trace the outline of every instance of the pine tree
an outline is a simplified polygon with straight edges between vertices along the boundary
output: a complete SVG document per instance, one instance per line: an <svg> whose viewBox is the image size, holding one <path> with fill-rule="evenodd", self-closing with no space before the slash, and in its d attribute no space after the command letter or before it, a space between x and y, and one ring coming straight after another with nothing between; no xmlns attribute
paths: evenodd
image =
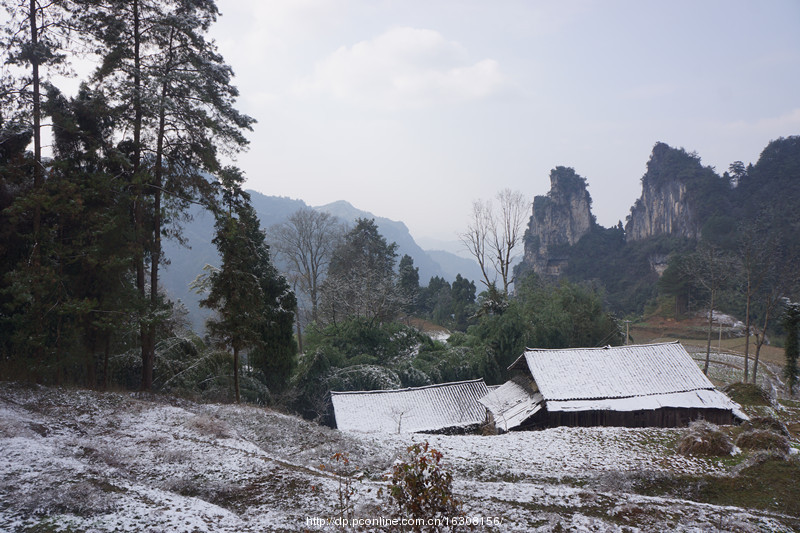
<svg viewBox="0 0 800 533"><path fill-rule="evenodd" d="M57 69L66 57L62 50L64 37L62 29L68 2L61 0L44 3L34 0L16 2L0 0L0 6L10 17L0 37L0 63L22 69L18 76L4 74L0 94L1 113L15 125L11 128L29 131L34 151L27 157L30 162L30 185L24 184L24 193L17 197L16 229L24 229L24 218L30 218L31 227L22 241L28 261L17 263L13 281L9 281L11 291L21 290L32 299L26 301L14 296L26 310L27 316L24 324L32 336L29 345L33 352L36 379L40 379L45 363L45 321L47 289L43 286L54 277L42 251L49 246L45 241L52 236L43 234L42 216L45 179L45 167L42 156L43 104L43 87L48 70Z"/></svg>
<svg viewBox="0 0 800 533"><path fill-rule="evenodd" d="M238 92L231 83L232 71L205 35L219 13L213 0L173 0L162 2L151 0L78 0L84 9L83 26L96 37L103 55L101 64L94 77L96 83L106 94L113 95L119 127L133 135L124 141L130 163L128 177L133 195L132 224L134 229L136 285L142 305L140 338L143 367L142 389L151 389L157 327L161 305L158 291L160 266L163 262L161 240L164 235L180 237L176 222L192 200L212 205L215 199L213 184L206 176L219 170L218 152L236 152L247 144L242 132L250 128L254 120L233 108Z"/></svg>
<svg viewBox="0 0 800 533"><path fill-rule="evenodd" d="M402 306L404 311L408 314L412 314L416 309L419 297L420 288L419 283L419 268L414 266L413 258L406 254L401 259L399 264L398 281L398 286L402 300Z"/></svg>

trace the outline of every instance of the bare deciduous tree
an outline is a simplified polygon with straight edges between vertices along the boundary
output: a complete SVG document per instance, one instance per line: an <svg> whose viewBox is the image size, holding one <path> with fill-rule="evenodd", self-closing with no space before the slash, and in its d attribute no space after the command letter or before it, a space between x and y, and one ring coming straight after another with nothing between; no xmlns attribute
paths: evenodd
<svg viewBox="0 0 800 533"><path fill-rule="evenodd" d="M311 320L318 321L318 305L319 289L325 275L333 251L339 243L344 232L344 226L333 215L308 208L302 208L291 215L284 223L273 225L269 232L274 247L277 253L288 261L291 271L289 277L309 299L311 304Z"/></svg>
<svg viewBox="0 0 800 533"><path fill-rule="evenodd" d="M763 221L759 219L754 223L741 225L739 229L738 256L743 276L743 285L742 289L745 295L745 349L744 382L749 382L749 357L750 339L752 328L753 300L762 290L774 275L776 266L776 253L778 249L778 240L774 234L768 233L763 225ZM766 311L767 320L772 311L768 305Z"/></svg>
<svg viewBox="0 0 800 533"><path fill-rule="evenodd" d="M707 375L709 370L711 340L713 321L713 312L715 307L717 294L734 272L734 262L729 255L713 245L703 244L682 265L685 274L709 293L708 322L707 349L703 372Z"/></svg>
<svg viewBox="0 0 800 533"><path fill-rule="evenodd" d="M511 267L516 257L514 252L522 241L524 233L524 225L529 209L529 204L521 192L504 189L497 194L495 201L474 200L472 216L467 231L460 236L463 243L479 264L484 278L482 281L488 288L497 284L498 276L502 282L503 295L507 296L509 287L514 281Z"/></svg>
<svg viewBox="0 0 800 533"><path fill-rule="evenodd" d="M787 296L795 290L800 282L800 261L791 251L778 246L771 255L769 268L762 286L756 295L763 314L760 328L756 328L756 349L753 366L752 381L756 383L761 348L766 341L766 332L771 320L777 315Z"/></svg>

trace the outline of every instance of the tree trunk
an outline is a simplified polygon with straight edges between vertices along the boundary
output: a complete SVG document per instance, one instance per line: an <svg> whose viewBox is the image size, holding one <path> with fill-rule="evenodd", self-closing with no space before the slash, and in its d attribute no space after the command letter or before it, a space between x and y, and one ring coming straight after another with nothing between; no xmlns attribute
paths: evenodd
<svg viewBox="0 0 800 533"><path fill-rule="evenodd" d="M34 167L33 171L34 185L33 243L32 258L33 269L36 275L40 275L41 259L41 195L43 187L43 170L41 154L41 98L38 48L39 30L36 17L37 7L37 0L30 0L29 11L30 41L32 50L31 59L33 123L34 158ZM34 329L36 340L34 352L35 364L35 379L37 383L41 381L41 369L44 365L44 350L42 343L44 332L44 315L42 307L40 291L33 291L34 299Z"/></svg>
<svg viewBox="0 0 800 533"><path fill-rule="evenodd" d="M134 224L135 246L134 260L136 273L136 284L142 306L147 301L144 256L145 244L144 201L144 188L141 164L141 136L143 116L143 107L141 95L141 57L140 46L141 38L139 4L139 0L132 0L131 5L133 20L134 61L133 78L134 85L133 98L134 119L133 126L133 140L134 148L132 166L135 191L134 206ZM141 389L146 391L152 389L152 384L154 353L151 349L150 330L146 320L141 315L139 337L141 348L142 372ZM148 314L143 308L139 313Z"/></svg>
<svg viewBox="0 0 800 533"><path fill-rule="evenodd" d="M41 156L41 98L38 47L38 27L36 18L37 6L36 0L30 0L29 12L30 34L31 47L33 51L31 55L32 82L33 130L34 154L34 188L38 196L43 186L43 170ZM34 235L34 245L37 250L33 260L38 260L39 250L39 241L41 225L41 211L40 200L37 196L35 204L33 225Z"/></svg>
<svg viewBox="0 0 800 533"><path fill-rule="evenodd" d="M239 349L237 345L233 345L233 363L234 383L235 401L238 405L240 402L239 372Z"/></svg>
<svg viewBox="0 0 800 533"><path fill-rule="evenodd" d="M298 306L295 312L298 343L298 347L299 353L303 353L303 349L302 336L300 320L300 311Z"/></svg>
<svg viewBox="0 0 800 533"><path fill-rule="evenodd" d="M106 331L105 340L104 354L103 367L103 390L108 390L109 380L108 374L109 370L110 344L110 334Z"/></svg>
<svg viewBox="0 0 800 533"><path fill-rule="evenodd" d="M711 292L710 305L708 315L708 325L707 344L707 348L705 362L703 371L705 375L708 375L709 366L710 362L710 353L711 341L713 325L713 313L715 295L713 289Z"/></svg>
<svg viewBox="0 0 800 533"><path fill-rule="evenodd" d="M757 382L757 375L759 363L759 357L761 348L765 342L766 336L766 332L770 317L771 308L768 305L765 315L761 336L756 338L756 352L754 357L754 361L752 377L752 381L755 385Z"/></svg>
<svg viewBox="0 0 800 533"><path fill-rule="evenodd" d="M744 383L747 383L749 379L749 355L750 335L751 319L750 315L751 297L751 285L748 277L747 288L745 323L745 346L744 369Z"/></svg>

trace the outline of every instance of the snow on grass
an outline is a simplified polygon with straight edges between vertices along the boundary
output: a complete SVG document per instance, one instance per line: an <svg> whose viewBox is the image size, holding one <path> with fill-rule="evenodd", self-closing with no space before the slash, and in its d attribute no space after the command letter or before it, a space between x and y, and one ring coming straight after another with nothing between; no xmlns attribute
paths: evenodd
<svg viewBox="0 0 800 533"><path fill-rule="evenodd" d="M354 484L356 517L387 517L391 506L376 494L393 463L404 458L408 445L426 440L444 454L444 467L454 474L456 495L463 500L467 515L499 518L503 525L477 529L504 531L550 531L558 526L571 531L701 531L729 524L734 531L744 522L756 530L790 531L783 517L733 508L634 494L631 475L724 475L727 469L720 460L685 457L673 452L680 429L560 428L495 436L395 435L344 433L291 416L252 406L204 405L167 397L30 387L0 382L0 531L108 531L195 532L328 531L333 528L307 522L308 517L335 517L339 508L337 466L330 456L343 451L364 477Z"/></svg>

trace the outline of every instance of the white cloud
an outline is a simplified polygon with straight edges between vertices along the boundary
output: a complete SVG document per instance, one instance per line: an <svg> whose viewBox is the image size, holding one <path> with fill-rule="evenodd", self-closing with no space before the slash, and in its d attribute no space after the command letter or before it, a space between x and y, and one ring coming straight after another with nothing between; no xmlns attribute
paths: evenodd
<svg viewBox="0 0 800 533"><path fill-rule="evenodd" d="M373 39L342 47L316 65L314 75L296 86L299 94L326 94L338 100L388 109L415 108L450 102L461 102L485 98L495 93L505 85L504 78L496 61L491 59L473 61L463 46L456 42L447 40L434 30L401 27L392 29Z"/></svg>
<svg viewBox="0 0 800 533"><path fill-rule="evenodd" d="M723 124L721 127L724 131L738 135L748 133L762 135L766 134L775 135L796 135L798 130L800 130L800 108L795 108L778 116L760 118L755 120L740 120Z"/></svg>

